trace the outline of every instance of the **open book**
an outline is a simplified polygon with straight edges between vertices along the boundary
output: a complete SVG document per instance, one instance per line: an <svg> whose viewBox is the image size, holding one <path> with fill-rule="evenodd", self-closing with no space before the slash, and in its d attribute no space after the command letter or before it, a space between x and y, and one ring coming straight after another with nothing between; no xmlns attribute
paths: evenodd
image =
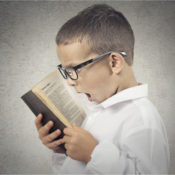
<svg viewBox="0 0 175 175"><path fill-rule="evenodd" d="M50 133L56 130L56 129L60 129L61 131L66 127L71 127L71 123L75 123L80 126L85 118L86 114L82 107L77 102L76 98L70 88L57 70L48 75L42 80L34 86L31 90L26 93L21 97L23 100L31 110L36 116L40 113L44 114L43 115L43 119L42 123L43 125L47 123L47 122L51 120L54 122L54 126L51 128ZM56 139L63 137L63 131L62 134L57 138ZM65 150L64 145L60 146Z"/></svg>

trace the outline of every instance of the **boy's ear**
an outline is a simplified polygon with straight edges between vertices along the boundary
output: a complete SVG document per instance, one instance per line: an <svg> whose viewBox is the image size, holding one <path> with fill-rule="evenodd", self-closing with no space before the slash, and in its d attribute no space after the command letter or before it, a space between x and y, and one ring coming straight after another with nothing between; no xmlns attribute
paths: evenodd
<svg viewBox="0 0 175 175"><path fill-rule="evenodd" d="M112 53L110 56L110 60L109 64L111 69L113 73L118 74L120 73L123 68L124 64L124 59L120 54L116 53Z"/></svg>

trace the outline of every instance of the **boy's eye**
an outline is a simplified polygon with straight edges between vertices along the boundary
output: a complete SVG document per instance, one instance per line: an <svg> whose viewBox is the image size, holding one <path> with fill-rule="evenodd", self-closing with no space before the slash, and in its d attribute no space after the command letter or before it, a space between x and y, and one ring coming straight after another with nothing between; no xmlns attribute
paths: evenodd
<svg viewBox="0 0 175 175"><path fill-rule="evenodd" d="M71 71L67 71L67 72L71 77L72 73Z"/></svg>

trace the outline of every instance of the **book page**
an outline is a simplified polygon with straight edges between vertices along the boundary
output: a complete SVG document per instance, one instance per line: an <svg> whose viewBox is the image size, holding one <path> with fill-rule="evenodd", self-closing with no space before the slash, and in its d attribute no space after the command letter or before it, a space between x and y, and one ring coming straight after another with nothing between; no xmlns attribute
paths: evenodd
<svg viewBox="0 0 175 175"><path fill-rule="evenodd" d="M54 71L54 72L50 74L36 85L32 88L32 90L37 96L37 93L40 99L42 98L42 100L52 111L54 107L54 112L56 109L57 116L58 118L63 120L63 123L65 123L65 121L67 126L68 124L66 123L71 123L74 122L78 125L80 126L84 119L86 115L82 108L77 102L71 90L66 83L67 82L63 79L58 71ZM65 117L67 119L62 119ZM49 107L48 105L49 102Z"/></svg>

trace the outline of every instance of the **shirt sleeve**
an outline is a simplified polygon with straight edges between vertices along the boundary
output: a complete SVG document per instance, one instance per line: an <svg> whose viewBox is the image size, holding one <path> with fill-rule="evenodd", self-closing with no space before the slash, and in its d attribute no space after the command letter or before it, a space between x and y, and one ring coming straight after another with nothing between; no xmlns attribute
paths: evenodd
<svg viewBox="0 0 175 175"><path fill-rule="evenodd" d="M131 134L124 138L120 144L107 140L101 141L96 147L93 152L91 156L91 161L87 164L86 168L87 172L94 173L107 174L111 173L132 174L138 174L165 173L165 175L168 171L168 154L165 142L160 133L154 130L144 129Z"/></svg>
<svg viewBox="0 0 175 175"><path fill-rule="evenodd" d="M109 141L105 140L106 141L99 142L99 143L94 150L91 156L91 161L87 164L86 169L87 172L101 174L117 173L121 173L125 172L125 168L129 168L130 169L130 173L134 174L134 163L133 161L128 159L126 153L123 152L123 153L117 148L115 144L114 144Z"/></svg>
<svg viewBox="0 0 175 175"><path fill-rule="evenodd" d="M53 152L52 153L52 169L54 173L58 173L65 160L67 156L64 154Z"/></svg>

